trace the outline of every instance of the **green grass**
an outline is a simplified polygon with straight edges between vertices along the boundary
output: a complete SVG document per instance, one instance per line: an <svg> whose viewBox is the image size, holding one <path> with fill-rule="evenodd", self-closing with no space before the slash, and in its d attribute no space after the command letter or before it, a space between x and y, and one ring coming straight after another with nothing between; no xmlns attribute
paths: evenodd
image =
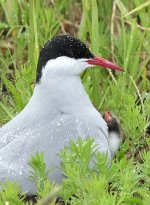
<svg viewBox="0 0 150 205"><path fill-rule="evenodd" d="M62 0L50 1L40 1L29 0L29 2L16 0L0 0L0 79L0 125L4 124L11 119L25 107L31 96L34 88L37 62L40 49L48 39L59 33L66 33L68 32L77 36L85 42L88 42L93 53L112 60L125 69L124 73L117 73L98 68L86 71L82 76L84 86L93 103L100 112L110 110L120 119L123 130L125 140L112 163L110 170L106 170L105 160L90 149L92 141L84 142L79 141L80 146L76 149L76 145L72 142L67 149L71 149L69 157L67 153L65 149L62 155L63 160L76 156L73 161L79 161L79 163L64 166L63 170L68 177L60 187L59 192L67 201L73 193L78 197L73 197L72 204L118 204L131 204L148 205L150 200L149 187L150 189L150 156L149 152L150 142L149 134L145 131L150 124L150 18L150 1L138 0L129 1L127 0L102 1L90 0L75 1L69 0ZM43 166L42 172L38 171L38 167L34 166L35 160L39 160L42 164L44 155L35 156L35 159L30 164L34 171L31 178L35 181L37 186L39 199L44 197L53 189L53 185L47 180L48 173ZM8 182L4 187L5 191L0 193L1 197L0 205L7 201L12 202L9 204L25 204L17 196L19 192L19 187ZM89 168L87 164L93 154L97 159L93 167ZM80 157L78 154L83 149L87 149L87 157L82 153ZM42 181L38 181L40 174L41 174ZM87 161L83 163L85 156ZM39 200L39 204L44 203Z"/></svg>

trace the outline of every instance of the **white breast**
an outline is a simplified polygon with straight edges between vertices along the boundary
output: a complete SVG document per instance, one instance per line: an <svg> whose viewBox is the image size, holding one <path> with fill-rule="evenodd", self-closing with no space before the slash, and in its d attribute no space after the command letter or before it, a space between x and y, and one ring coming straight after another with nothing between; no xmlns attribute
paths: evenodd
<svg viewBox="0 0 150 205"><path fill-rule="evenodd" d="M119 133L114 132L110 132L109 137L109 148L112 156L113 158L116 152L117 152L122 141L122 138L117 134Z"/></svg>

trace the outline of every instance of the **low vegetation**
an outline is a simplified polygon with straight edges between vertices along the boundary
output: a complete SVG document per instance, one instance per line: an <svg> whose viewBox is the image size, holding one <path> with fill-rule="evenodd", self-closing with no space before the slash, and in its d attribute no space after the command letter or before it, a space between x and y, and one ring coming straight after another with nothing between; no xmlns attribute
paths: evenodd
<svg viewBox="0 0 150 205"><path fill-rule="evenodd" d="M94 53L112 61L124 68L125 72L122 74L96 68L94 71L88 70L81 77L86 90L95 107L101 112L108 110L112 112L119 118L124 136L124 140L109 169L107 164L106 157L95 152L96 148L93 143L93 140L83 141L79 138L78 142L73 142L60 153L63 162L70 162L68 163L63 163L62 170L67 177L64 180L61 185L54 185L48 179L48 172L44 163L44 154L38 153L29 160L29 165L32 169L30 180L37 185L37 204L55 204L54 199L56 195L61 195L65 201L75 205L82 204L98 205L103 204L113 205L127 204L148 205L150 201L150 154L149 150L150 144L150 1L138 0L129 1L125 0L104 1L88 0L53 0L38 1L32 0L27 1L11 0L0 0L0 43L0 124L1 126L11 119L25 107L31 97L35 83L36 69L37 62L40 49L48 39L59 33L69 33L78 37L84 41ZM31 204L33 203L25 200L25 195L20 196L20 185L9 182L2 185L4 191L0 190L0 204L13 205ZM89 167L89 162L94 159L93 165Z"/></svg>

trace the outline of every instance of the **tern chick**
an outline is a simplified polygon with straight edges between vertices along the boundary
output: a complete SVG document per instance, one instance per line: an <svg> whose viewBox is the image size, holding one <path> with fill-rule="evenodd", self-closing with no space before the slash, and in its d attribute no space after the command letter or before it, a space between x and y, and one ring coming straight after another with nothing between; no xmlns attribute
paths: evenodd
<svg viewBox="0 0 150 205"><path fill-rule="evenodd" d="M108 128L108 136L109 148L111 153L112 159L118 150L122 142L122 137L120 125L117 119L118 118L116 118L108 111L106 111L103 116L103 117L107 124Z"/></svg>

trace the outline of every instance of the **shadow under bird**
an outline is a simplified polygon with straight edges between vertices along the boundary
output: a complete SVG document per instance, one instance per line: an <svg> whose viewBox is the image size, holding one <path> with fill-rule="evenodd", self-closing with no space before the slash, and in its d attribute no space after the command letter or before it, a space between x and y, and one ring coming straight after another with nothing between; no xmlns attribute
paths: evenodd
<svg viewBox="0 0 150 205"><path fill-rule="evenodd" d="M51 180L59 183L62 178L62 174L59 168L60 160L57 154L67 144L70 139L76 140L79 136L85 139L92 135L101 152L108 153L108 159L111 160L111 154L108 141L108 129L105 121L94 107L85 91L80 78L81 73L90 67L97 66L102 66L116 70L123 71L120 67L100 57L97 57L93 55L83 42L69 35L58 35L47 42L40 52L37 69L36 82L35 88L32 96L29 102L22 112L20 113L0 129L0 181L4 182L7 180L16 181L22 185L22 191L26 191L30 193L37 191L35 187L28 179L29 173L27 162L31 155L37 152L44 152L46 166L51 168L52 170L49 177Z"/></svg>

